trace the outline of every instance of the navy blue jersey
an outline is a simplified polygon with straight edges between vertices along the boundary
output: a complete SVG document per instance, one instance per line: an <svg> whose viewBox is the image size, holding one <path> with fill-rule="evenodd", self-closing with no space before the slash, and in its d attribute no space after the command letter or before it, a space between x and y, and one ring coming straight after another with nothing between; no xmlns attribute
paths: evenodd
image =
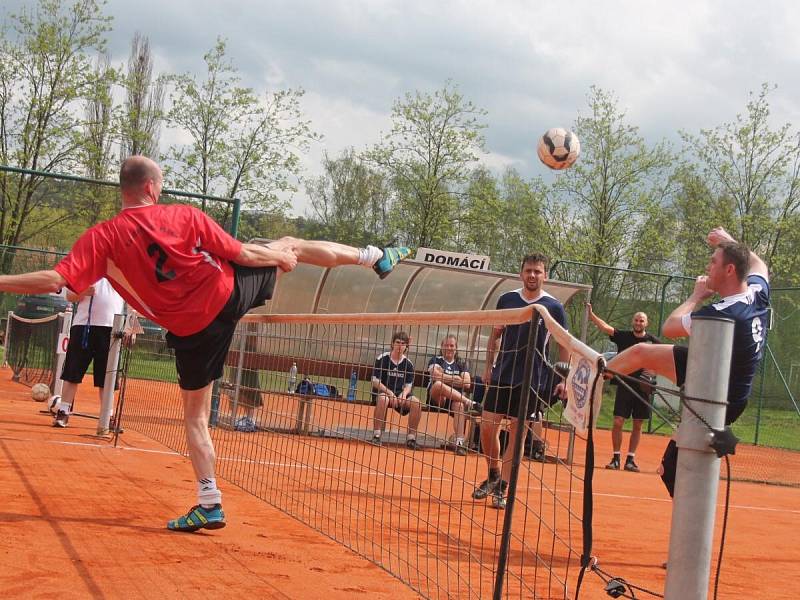
<svg viewBox="0 0 800 600"><path fill-rule="evenodd" d="M443 369L444 374L449 375L459 376L470 371L466 361L455 360L452 362L447 362L445 358L441 355L430 357L427 367L428 374L430 372L430 368L434 365L438 365ZM427 387L430 388L432 381L429 376Z"/></svg>
<svg viewBox="0 0 800 600"><path fill-rule="evenodd" d="M735 322L728 395L728 404L733 405L741 405L747 402L756 370L763 355L768 319L769 296L770 292L769 284L763 276L752 274L747 279L748 287L745 292L723 298L718 302L706 306L682 318L682 323L687 332L691 333L691 318L698 316L715 316L731 318Z"/></svg>
<svg viewBox="0 0 800 600"><path fill-rule="evenodd" d="M393 362L390 356L390 352L386 352L378 356L374 364L373 377L379 380L385 386L397 396L402 392L404 386L408 384L413 384L414 378L414 364L404 355L398 364Z"/></svg>
<svg viewBox="0 0 800 600"><path fill-rule="evenodd" d="M523 381L525 361L530 322L517 325L508 325L503 328L501 346L492 371L492 382L507 385L520 385ZM523 308L535 304L543 305L555 320L566 329L566 314L562 305L555 297L543 291L536 300L528 301L521 295L522 289L505 292L498 300L496 308L501 309ZM547 367L543 357L547 357L548 343L551 335L536 312L534 316L539 324L532 363L533 369L532 388L538 391L548 390L553 372Z"/></svg>

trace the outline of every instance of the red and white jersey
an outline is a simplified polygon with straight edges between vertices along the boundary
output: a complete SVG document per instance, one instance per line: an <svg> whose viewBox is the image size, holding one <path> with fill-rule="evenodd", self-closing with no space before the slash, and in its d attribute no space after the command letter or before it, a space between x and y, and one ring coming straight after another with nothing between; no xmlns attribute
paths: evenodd
<svg viewBox="0 0 800 600"><path fill-rule="evenodd" d="M233 269L229 263L240 254L242 244L229 235L209 217L194 207L179 204L169 205L156 204L125 209L113 218L91 228L79 238L70 252L55 268L74 292L81 292L102 277L106 277L123 298L138 311L176 335L185 336L201 331L216 317L227 301L233 289Z"/></svg>

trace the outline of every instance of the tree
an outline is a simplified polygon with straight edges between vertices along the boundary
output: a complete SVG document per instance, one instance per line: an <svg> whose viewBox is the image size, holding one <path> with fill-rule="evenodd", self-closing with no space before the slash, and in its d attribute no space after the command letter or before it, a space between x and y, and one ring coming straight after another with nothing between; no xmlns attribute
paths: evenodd
<svg viewBox="0 0 800 600"><path fill-rule="evenodd" d="M90 54L104 51L105 44L104 33L108 31L110 18L101 14L101 4L93 0L76 0L68 6L61 0L42 0L32 13L25 10L10 19L12 35L4 30L0 35L0 163L28 169L48 171L69 171L79 166L82 150L86 144L84 125L86 121L76 109L98 84L98 74L92 67ZM0 244L16 245L70 217L70 210L41 211L45 202L44 195L37 193L45 182L41 176L0 174ZM0 268L7 270L9 258L5 255L0 260Z"/></svg>
<svg viewBox="0 0 800 600"><path fill-rule="evenodd" d="M387 204L390 194L385 176L371 168L351 149L344 150L335 160L326 154L323 158L324 174L307 182L306 187L314 219L320 224L315 236L357 246L386 241L388 212Z"/></svg>
<svg viewBox="0 0 800 600"><path fill-rule="evenodd" d="M751 93L744 115L738 114L734 121L709 130L701 130L700 137L683 133L684 140L698 158L698 167L704 175L710 190L717 196L731 198L735 213L735 222L727 223L737 239L749 245L773 268L780 268L784 263L779 255L785 238L795 225L800 203L800 137L787 122L774 130L769 123L770 110L768 95L772 88L765 83L758 94ZM780 270L776 276L792 278L794 273Z"/></svg>
<svg viewBox="0 0 800 600"><path fill-rule="evenodd" d="M576 119L574 129L581 141L582 155L576 164L558 175L549 192L548 204L562 207L560 221L547 220L551 226L562 228L558 236L561 258L616 268L642 268L655 271L672 264L673 243L664 229L664 219L668 218L674 187L672 177L674 159L663 142L649 148L636 127L626 122L626 116L611 93L592 86L588 99L589 115ZM565 265L558 274L568 280L591 284L595 310L613 322L620 298L653 297L658 293L658 280L635 278L615 270L596 267L588 269ZM624 303L618 309L627 315L631 308Z"/></svg>
<svg viewBox="0 0 800 600"><path fill-rule="evenodd" d="M284 90L268 93L260 101L252 89L239 86L239 76L226 55L225 41L218 39L214 48L204 56L208 73L202 82L188 73L170 78L174 89L171 95L172 105L168 115L170 125L178 129L191 140L188 144L172 146L167 156L175 168L168 176L177 188L194 190L203 194L242 199L243 206L283 215L287 205L281 194L295 191L300 172L300 155L317 136L311 131L309 121L303 120L299 102L303 94L302 90Z"/></svg>
<svg viewBox="0 0 800 600"><path fill-rule="evenodd" d="M450 81L443 88L431 94L417 92L406 94L404 101L396 101L392 110L392 128L381 143L368 152L367 158L383 170L392 183L396 195L393 217L395 231L407 236L408 245L448 247L456 229L455 218L458 213L457 191L467 182L470 165L478 159L477 152L483 149L484 142L481 131L485 126L481 121L486 112L463 98Z"/></svg>
<svg viewBox="0 0 800 600"><path fill-rule="evenodd" d="M159 149L160 126L163 119L164 81L160 78L153 79L153 61L148 38L137 32L133 36L128 63L127 72L122 81L125 93L124 109L121 115L119 126L120 132L120 153L122 159L132 155L142 155L157 158Z"/></svg>

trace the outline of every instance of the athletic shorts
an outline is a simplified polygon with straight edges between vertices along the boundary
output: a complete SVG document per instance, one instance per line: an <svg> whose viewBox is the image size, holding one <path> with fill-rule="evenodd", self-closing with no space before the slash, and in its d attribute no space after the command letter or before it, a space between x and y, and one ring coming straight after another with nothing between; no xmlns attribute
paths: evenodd
<svg viewBox="0 0 800 600"><path fill-rule="evenodd" d="M646 386L642 386L626 379L625 383L629 385L633 388L634 392L629 391L626 386L619 383L616 391L614 409L613 413L615 417L621 417L625 419L631 418L639 420L649 419L652 411L652 392Z"/></svg>
<svg viewBox="0 0 800 600"><path fill-rule="evenodd" d="M511 418L518 418L523 389L523 385L512 386L491 384L487 386L483 403L483 410L497 414L501 414ZM531 390L528 398L528 402L524 412L528 419L535 419L539 417L532 414L536 411L540 413L560 400L549 393L537 394L535 390Z"/></svg>
<svg viewBox="0 0 800 600"><path fill-rule="evenodd" d="M673 353L676 376L676 383L679 387L684 384L686 375L688 354L688 346L673 345Z"/></svg>
<svg viewBox="0 0 800 600"><path fill-rule="evenodd" d="M452 412L452 401L449 396L437 401L432 397L431 392L429 387L427 390L427 402L428 406L433 406L443 411ZM455 390L463 395L465 394L459 390Z"/></svg>
<svg viewBox="0 0 800 600"><path fill-rule="evenodd" d="M238 321L251 309L262 305L272 297L277 275L277 267L247 267L232 263L234 270L234 288L228 301L212 322L203 330L188 336L178 336L168 332L166 336L167 345L175 350L176 364L180 388L184 390L198 390L222 376L226 358Z"/></svg>
<svg viewBox="0 0 800 600"><path fill-rule="evenodd" d="M77 384L81 383L90 363L93 363L93 379L95 387L102 388L105 380L112 328L107 326L90 326L87 340L87 347L83 348L85 325L76 325L71 327L69 340L62 372L61 379L65 381Z"/></svg>
<svg viewBox="0 0 800 600"><path fill-rule="evenodd" d="M396 406L392 407L394 411L403 416L409 415L411 409L410 406L410 402L408 402L402 406ZM373 391L371 394L372 398L372 403L374 406L377 402L378 393ZM414 397L413 395L406 397L409 401Z"/></svg>

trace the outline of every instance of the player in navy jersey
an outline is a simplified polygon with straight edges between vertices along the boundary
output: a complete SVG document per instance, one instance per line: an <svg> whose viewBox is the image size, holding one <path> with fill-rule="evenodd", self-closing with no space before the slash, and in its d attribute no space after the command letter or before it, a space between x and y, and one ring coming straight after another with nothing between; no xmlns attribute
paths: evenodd
<svg viewBox="0 0 800 600"><path fill-rule="evenodd" d="M625 385L618 385L615 396L614 419L612 430L613 453L611 461L606 465L607 469L620 469L624 420L632 417L633 421L626 460L624 466L625 471L639 472L639 468L635 461L635 453L639 444L644 420L649 419L651 414L652 382L650 373L640 370L631 375L641 379L648 379L647 383L640 384L628 383L635 391L629 390ZM617 345L617 351L621 352L636 344L643 343L660 343L659 339L647 332L648 318L645 312L637 312L633 315L630 330L625 330L614 328L594 313L591 304L586 302L589 319Z"/></svg>
<svg viewBox="0 0 800 600"><path fill-rule="evenodd" d="M707 274L697 278L693 292L685 302L675 309L665 322L662 330L664 335L671 338L683 337L691 334L692 318L698 316L718 316L730 318L735 321L725 425L735 422L745 409L757 368L763 354L768 316L769 297L768 268L762 260L745 246L737 242L723 228L717 228L708 233L707 240L714 251L707 267ZM685 381L688 350L685 346L638 344L619 354L608 363L608 370L628 374L643 368L661 374L681 386ZM671 440L662 459L661 475L670 495L674 495L675 470L677 463L677 446ZM716 294L722 297L719 301L699 308L704 301Z"/></svg>
<svg viewBox="0 0 800 600"><path fill-rule="evenodd" d="M373 398L375 404L373 436L370 443L381 445L381 436L386 424L386 415L388 408L392 408L402 416L409 415L409 420L406 447L416 451L419 447L415 439L421 417L421 403L412 393L414 378L414 364L405 354L409 344L409 336L405 331L398 331L392 337L391 350L378 356L375 362L372 378Z"/></svg>
<svg viewBox="0 0 800 600"><path fill-rule="evenodd" d="M428 403L436 405L452 412L454 424L455 442L455 452L459 455L466 455L467 449L464 441L466 425L466 412L473 410L480 411L480 404L473 402L466 394L472 386L471 376L468 364L459 357L457 351L457 339L455 335L449 334L442 340L440 354L430 358L427 368L430 378L428 385Z"/></svg>
<svg viewBox="0 0 800 600"><path fill-rule="evenodd" d="M487 461L488 477L472 493L473 498L482 499L492 494L492 506L501 509L505 507L505 493L510 472L514 444L507 444L504 456L500 458L500 426L504 417L510 420L509 440L513 440L520 425L517 418L523 394L523 380L530 323L492 328L487 345L487 362L483 377L488 389L484 399L480 433L482 449ZM555 320L566 329L566 316L562 303L542 289L546 278L548 258L541 254L531 254L522 259L520 275L523 288L502 294L498 300L496 309L522 308L535 304L543 305ZM548 349L549 333L542 324L538 327L532 364L533 372L529 401L524 414L534 417L533 430L537 446L534 457L543 461L545 449L542 435L541 410L536 410L543 402L550 402L555 375L545 361ZM566 349L560 348L560 360L569 360ZM557 383L558 392L563 394L563 384ZM496 345L500 341L499 353Z"/></svg>

